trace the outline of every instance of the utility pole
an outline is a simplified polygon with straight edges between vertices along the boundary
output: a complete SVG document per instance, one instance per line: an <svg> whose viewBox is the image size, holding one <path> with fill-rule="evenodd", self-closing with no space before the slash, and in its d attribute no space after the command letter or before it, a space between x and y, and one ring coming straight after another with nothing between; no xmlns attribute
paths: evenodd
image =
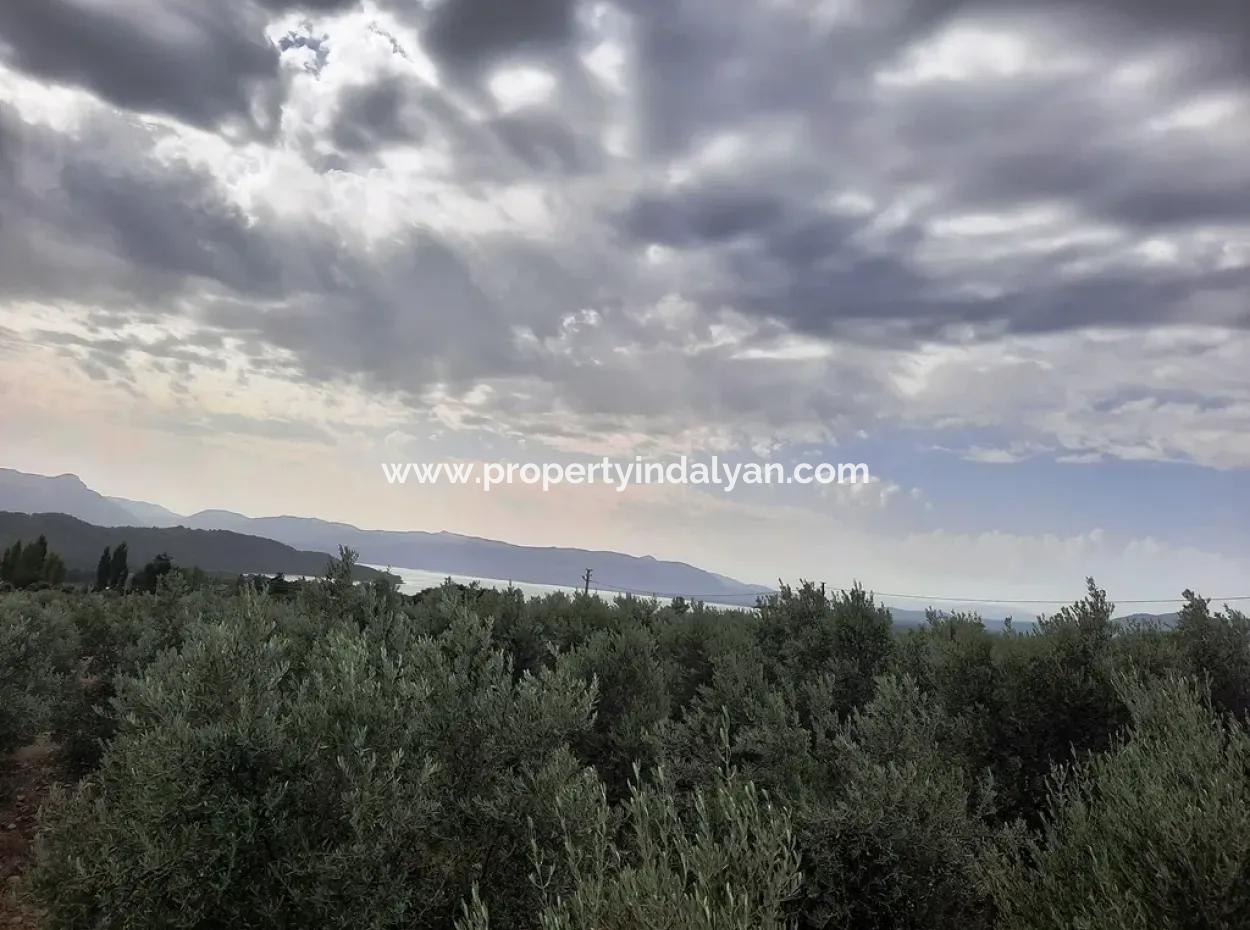
<svg viewBox="0 0 1250 930"><path fill-rule="evenodd" d="M588 597L590 583L592 575L592 569L588 568L583 572L584 594Z"/></svg>

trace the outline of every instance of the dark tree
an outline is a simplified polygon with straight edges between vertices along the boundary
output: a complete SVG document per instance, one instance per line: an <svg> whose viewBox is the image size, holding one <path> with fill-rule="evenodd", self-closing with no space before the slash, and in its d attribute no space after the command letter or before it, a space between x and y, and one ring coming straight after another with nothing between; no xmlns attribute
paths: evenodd
<svg viewBox="0 0 1250 930"><path fill-rule="evenodd" d="M6 549L0 561L0 581L14 583L16 577L18 564L21 558L21 541L19 540Z"/></svg>
<svg viewBox="0 0 1250 930"><path fill-rule="evenodd" d="M22 549L12 581L15 587L22 588L29 587L35 584L43 578L44 563L47 555L47 544L46 537L42 535L32 544L28 545Z"/></svg>
<svg viewBox="0 0 1250 930"><path fill-rule="evenodd" d="M109 586L111 575L111 552L110 547L106 546L101 554L96 571L95 589L98 591L106 590Z"/></svg>
<svg viewBox="0 0 1250 930"><path fill-rule="evenodd" d="M114 550L112 554L109 573L109 582L108 587L120 590L124 588L129 573L127 559L127 544L123 541Z"/></svg>
<svg viewBox="0 0 1250 930"><path fill-rule="evenodd" d="M165 553L161 553L148 563L136 574L133 585L136 591L151 593L156 591L160 578L168 574L173 568L172 559Z"/></svg>
<svg viewBox="0 0 1250 930"><path fill-rule="evenodd" d="M58 586L63 583L66 575L66 566L61 556L54 552L50 552L45 559L42 570L42 580L52 586Z"/></svg>

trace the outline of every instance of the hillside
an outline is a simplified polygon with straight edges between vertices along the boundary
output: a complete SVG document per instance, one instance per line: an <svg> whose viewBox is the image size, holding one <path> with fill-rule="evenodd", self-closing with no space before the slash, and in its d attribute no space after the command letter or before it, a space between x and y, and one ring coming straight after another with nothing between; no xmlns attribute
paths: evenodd
<svg viewBox="0 0 1250 930"><path fill-rule="evenodd" d="M571 547L533 547L447 532L369 530L319 519L287 516L253 518L226 510L207 510L185 517L155 503L101 495L73 475L49 477L0 468L0 511L68 514L98 526L188 527L201 530L226 530L277 541L297 549L332 552L344 544L360 552L362 562L453 574L546 584L577 585L584 569L590 568L600 589L701 595L709 601L720 597L736 604L751 603L753 596L768 590L681 562L660 560L653 557Z"/></svg>
<svg viewBox="0 0 1250 930"><path fill-rule="evenodd" d="M603 550L591 550L569 547L534 547L446 532L366 530L347 524L290 516L253 518L227 511L213 510L198 513L184 519L187 526L255 533L303 548L324 548L342 543L360 552L363 562L462 575L557 585L577 585L584 570L589 567L600 590L627 590L644 593L701 595L710 600L718 596L735 597L734 603L750 603L750 596L768 591L763 586L751 585L684 563Z"/></svg>
<svg viewBox="0 0 1250 930"><path fill-rule="evenodd" d="M44 534L51 549L61 555L72 573L94 573L100 554L106 546L114 547L123 542L127 543L131 570L137 569L160 553L167 553L175 564L220 574L256 573L298 575L321 575L331 557L325 552L301 551L273 540L224 530L205 530L185 528L113 527L96 526L62 513L31 514L0 512L0 548L19 540L28 541ZM360 565L356 574L358 581L381 577L382 573Z"/></svg>
<svg viewBox="0 0 1250 930"><path fill-rule="evenodd" d="M98 526L115 526L150 522L136 520L134 514L126 507L101 495L90 488L75 475L67 474L53 477L26 473L0 467L0 510L21 513L64 513Z"/></svg>

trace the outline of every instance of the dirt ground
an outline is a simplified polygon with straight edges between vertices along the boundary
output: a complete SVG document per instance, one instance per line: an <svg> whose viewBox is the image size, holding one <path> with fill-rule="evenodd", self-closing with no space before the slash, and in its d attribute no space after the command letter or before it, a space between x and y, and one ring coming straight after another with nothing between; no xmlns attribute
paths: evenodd
<svg viewBox="0 0 1250 930"><path fill-rule="evenodd" d="M20 901L22 880L28 865L37 824L37 813L53 779L53 748L45 743L38 743L20 749L0 764L0 930L34 930L40 926L37 913Z"/></svg>

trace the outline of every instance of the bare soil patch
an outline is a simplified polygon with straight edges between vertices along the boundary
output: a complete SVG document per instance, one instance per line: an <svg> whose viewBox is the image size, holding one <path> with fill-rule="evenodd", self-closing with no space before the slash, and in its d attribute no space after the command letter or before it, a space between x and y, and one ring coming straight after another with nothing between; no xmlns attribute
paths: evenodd
<svg viewBox="0 0 1250 930"><path fill-rule="evenodd" d="M0 927L4 930L34 930L40 926L37 913L21 900L22 881L29 863L38 822L38 811L55 779L54 747L44 741L21 748L0 763Z"/></svg>

